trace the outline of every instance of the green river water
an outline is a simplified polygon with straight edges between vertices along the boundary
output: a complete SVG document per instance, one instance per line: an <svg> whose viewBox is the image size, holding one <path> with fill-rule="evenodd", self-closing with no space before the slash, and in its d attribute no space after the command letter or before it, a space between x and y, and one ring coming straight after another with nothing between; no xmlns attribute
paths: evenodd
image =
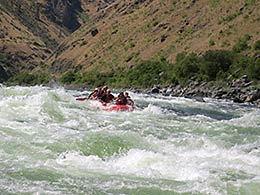
<svg viewBox="0 0 260 195"><path fill-rule="evenodd" d="M117 195L192 195L260 195L260 109L244 104L239 105L226 101L207 99L205 103L183 98L156 96L142 94L130 93L137 107L133 112L110 112L97 109L95 103L87 101L76 101L75 97L89 92L66 90L60 87L50 88L38 86L34 87L12 87L0 86L0 194L31 194L70 195L81 194L100 195L104 194Z"/></svg>

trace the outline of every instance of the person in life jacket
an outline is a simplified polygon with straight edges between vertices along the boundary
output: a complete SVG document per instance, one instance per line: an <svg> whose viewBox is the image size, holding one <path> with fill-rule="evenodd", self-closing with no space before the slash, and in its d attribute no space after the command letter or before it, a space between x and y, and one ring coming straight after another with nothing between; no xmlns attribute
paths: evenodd
<svg viewBox="0 0 260 195"><path fill-rule="evenodd" d="M120 92L118 96L116 97L115 102L116 105L127 105L127 99L124 94L123 92Z"/></svg>
<svg viewBox="0 0 260 195"><path fill-rule="evenodd" d="M128 91L127 93L126 91L125 94L124 94L127 100L127 105L129 105L133 107L134 107L134 102L129 95Z"/></svg>
<svg viewBox="0 0 260 195"><path fill-rule="evenodd" d="M98 88L95 88L95 90L89 94L90 95L86 98L89 100L96 100L98 97Z"/></svg>
<svg viewBox="0 0 260 195"><path fill-rule="evenodd" d="M103 89L100 87L98 87L97 98L97 99L101 99L104 94L105 94L104 89Z"/></svg>
<svg viewBox="0 0 260 195"><path fill-rule="evenodd" d="M114 95L112 93L111 95L111 90L109 89L107 89L104 95L101 97L101 101L103 105L107 105L105 104L109 103L115 99Z"/></svg>

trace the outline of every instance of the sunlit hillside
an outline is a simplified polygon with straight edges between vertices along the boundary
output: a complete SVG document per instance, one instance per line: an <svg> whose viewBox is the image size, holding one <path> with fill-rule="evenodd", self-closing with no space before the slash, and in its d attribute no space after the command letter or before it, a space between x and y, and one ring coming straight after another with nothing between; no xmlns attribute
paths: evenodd
<svg viewBox="0 0 260 195"><path fill-rule="evenodd" d="M188 53L194 52L198 53L202 53L208 50L221 49L230 49L242 38L246 35L250 37L247 44L252 45L259 39L260 23L260 1L245 0L229 1L205 0L200 1L188 0L183 1L165 0L166 1L154 0L144 1L132 0L130 1L118 1L108 6L103 12L98 13L83 26L62 42L57 51L48 61L52 66L55 71L61 73L71 69L86 71L96 69L100 71L111 71L120 67L132 67L142 60L165 58L170 62L174 62L177 54L184 51ZM252 54L251 50L247 49L246 53Z"/></svg>
<svg viewBox="0 0 260 195"><path fill-rule="evenodd" d="M45 0L32 1L26 0L17 1L13 0L0 0L0 22L1 26L0 33L0 49L1 53L0 66L1 82L13 77L23 75L21 83L33 80L24 78L29 74L45 74L46 78L35 83L47 82L51 79L60 79L64 74L71 73L84 77L85 73L93 72L102 73L126 72L140 64L145 60L156 61L163 59L170 63L174 63L177 55L183 52L201 55L210 50L237 50L241 53L248 56L258 56L259 52L258 48L260 25L260 2L256 0L237 0L231 1L209 0L185 0L181 1L173 0L131 0L127 1L111 0L53 0L49 1ZM85 82L83 77L79 82Z"/></svg>

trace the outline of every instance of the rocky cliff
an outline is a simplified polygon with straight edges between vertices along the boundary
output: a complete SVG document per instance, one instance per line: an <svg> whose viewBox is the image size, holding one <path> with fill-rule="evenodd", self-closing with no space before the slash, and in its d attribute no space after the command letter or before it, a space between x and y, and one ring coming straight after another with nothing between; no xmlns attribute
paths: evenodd
<svg viewBox="0 0 260 195"><path fill-rule="evenodd" d="M83 11L81 5L81 1L79 0L50 0L41 5L39 5L43 11L42 11L46 17L55 23L64 28L69 32L71 33L78 29L81 25L78 19L78 14L79 14Z"/></svg>

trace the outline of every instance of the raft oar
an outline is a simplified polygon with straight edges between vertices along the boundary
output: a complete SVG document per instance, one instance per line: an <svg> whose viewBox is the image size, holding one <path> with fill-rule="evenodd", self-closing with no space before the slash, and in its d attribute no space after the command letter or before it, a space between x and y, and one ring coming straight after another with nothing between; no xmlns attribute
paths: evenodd
<svg viewBox="0 0 260 195"><path fill-rule="evenodd" d="M76 98L76 100L81 101L87 100L87 98L82 98L78 97L80 98Z"/></svg>

